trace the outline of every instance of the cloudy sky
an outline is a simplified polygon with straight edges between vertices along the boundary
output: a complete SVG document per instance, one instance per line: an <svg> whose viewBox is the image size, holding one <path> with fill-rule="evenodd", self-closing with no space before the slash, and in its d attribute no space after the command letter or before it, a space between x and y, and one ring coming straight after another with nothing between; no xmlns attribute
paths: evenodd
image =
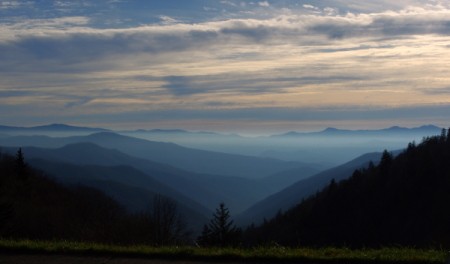
<svg viewBox="0 0 450 264"><path fill-rule="evenodd" d="M64 123L120 129L131 128L173 128L250 133L268 133L292 130L310 131L332 126L342 128L379 128L393 125L416 126L426 124L450 126L450 1L432 0L269 0L265 1L221 0L132 0L24 1L0 0L0 124L28 126L50 123Z"/></svg>

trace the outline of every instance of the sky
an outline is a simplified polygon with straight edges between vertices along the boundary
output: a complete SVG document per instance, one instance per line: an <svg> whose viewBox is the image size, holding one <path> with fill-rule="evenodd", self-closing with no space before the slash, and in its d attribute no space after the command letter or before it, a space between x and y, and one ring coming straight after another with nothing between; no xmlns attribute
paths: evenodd
<svg viewBox="0 0 450 264"><path fill-rule="evenodd" d="M0 0L0 124L26 126L58 123L119 129L175 128L240 133L271 133L294 130L311 131L329 127L363 129L380 128L398 125L410 127L431 124L448 127L450 122L450 1L430 0L321 0L269 0L265 1L223 0L136 0L24 1Z"/></svg>

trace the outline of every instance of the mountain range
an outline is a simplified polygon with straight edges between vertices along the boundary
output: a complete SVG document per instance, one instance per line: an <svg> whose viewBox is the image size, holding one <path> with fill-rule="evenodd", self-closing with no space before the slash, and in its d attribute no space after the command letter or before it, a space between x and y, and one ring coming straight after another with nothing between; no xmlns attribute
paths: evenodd
<svg viewBox="0 0 450 264"><path fill-rule="evenodd" d="M186 215L190 215L188 222L192 225L203 223L220 202L225 202L236 216L236 222L243 226L253 223L259 224L265 219L269 219L281 211L285 211L323 188L332 180L338 181L349 178L355 170L366 167L371 161L377 165L382 152L365 153L363 148L359 149L360 155L349 162L333 167L329 164L279 160L279 159L195 149L168 142L158 142L116 133L106 129L79 127L57 124L27 128L0 126L0 144L3 150L12 154L21 146L27 159L33 166L42 170L64 184L73 185L81 184L99 189L119 202L131 211L141 211L148 207L148 202L158 193L175 200ZM361 137L393 136L437 134L440 129L434 126L424 126L412 129L396 127L380 130L341 130L329 128L321 132L305 133L294 133L254 139L259 141L274 138L281 141L269 141L287 143L306 155L315 155L301 143L306 142L313 146L317 141L316 152L325 154L346 156L342 153L333 153L335 149L333 144L328 145L316 140L317 135L324 138L350 139L348 149L353 144L361 144L354 138ZM224 135L206 132L192 132L181 130L138 130L125 133L137 133L167 135L187 135L204 136L210 139L235 139L242 143L246 138L234 135ZM65 132L54 137L59 132Z"/></svg>
<svg viewBox="0 0 450 264"><path fill-rule="evenodd" d="M223 153L200 150L183 147L172 143L150 141L121 135L109 132L101 132L85 136L62 137L54 138L43 136L20 136L0 138L0 145L7 146L32 146L52 148L64 146L68 144L84 142L90 142L106 148L115 149L119 149L126 154L170 165L193 172L216 175L233 176L256 179L265 177L281 171L298 167L310 165L302 162L289 162L273 159Z"/></svg>
<svg viewBox="0 0 450 264"><path fill-rule="evenodd" d="M10 126L0 125L0 133L5 133L10 132L14 133L33 132L43 133L48 132L70 132L74 133L81 132L92 132L90 133L103 132L130 133L144 133L167 134L187 134L208 135L227 136L240 137L236 134L222 134L213 132L205 131L194 132L181 129L152 129L148 130L144 129L128 130L119 130L115 131L110 129L90 127L82 127L56 123L46 125L27 127ZM268 137L288 137L328 135L372 135L393 134L398 133L402 134L407 133L423 133L433 135L440 133L442 128L429 124L431 125L425 125L418 127L410 128L395 126L383 129L365 130L355 130L341 129L330 127L321 131L313 132L302 132L292 131L280 134L275 134Z"/></svg>
<svg viewBox="0 0 450 264"><path fill-rule="evenodd" d="M330 128L316 132L291 132L269 136L242 136L234 134L226 134L204 131L188 131L180 129L153 129L149 130L141 129L116 131L98 128L77 127L59 124L25 128L17 127L0 127L0 137L28 135L59 137L84 136L101 132L109 132L135 138L156 142L172 143L190 149L200 150L238 155L268 158L305 163L322 170L342 164L362 154L373 152L380 152L386 149L399 149L413 141L420 142L423 137L437 135L441 132L440 128L432 125L428 125L414 128L407 128L395 126L386 129L368 130L349 130ZM243 170L240 175L224 170L220 172L208 170L196 170L201 166L207 166L203 164L196 164L196 169L191 165L179 166L175 166L188 170L210 174L217 174L247 177L252 172ZM51 145L40 144L44 147L61 147L65 144ZM47 138L41 138L41 142L46 142ZM128 153L136 156L136 153ZM275 171L269 171L270 175ZM79 141L68 142L74 143Z"/></svg>
<svg viewBox="0 0 450 264"><path fill-rule="evenodd" d="M402 135L407 134L416 134L433 135L437 134L441 132L442 128L432 125L419 126L421 127L409 128L397 126L393 126L388 128L383 129L367 130L353 130L339 129L330 127L318 132L299 132L293 131L281 134L273 135L270 137L290 137L313 136L377 136L394 135L398 134Z"/></svg>
<svg viewBox="0 0 450 264"><path fill-rule="evenodd" d="M154 193L158 192L171 197L174 196L173 191L167 191L171 189L178 193L175 197L182 195L193 200L212 211L219 203L225 201L236 212L241 212L255 202L283 188L298 179L312 175L319 170L309 167L299 167L294 170L282 171L280 175L271 176L259 179L252 179L234 176L226 176L195 173L180 169L164 164L141 158L134 157L115 149L108 149L95 144L82 142L70 144L60 148L48 148L26 147L22 148L27 158L31 160L35 167L48 171L55 175L65 175L67 170L73 172L74 168L65 170L63 166L76 165L86 166L82 169L87 171L86 165L92 165L108 167L127 166L131 169L135 169L132 174L140 173L141 180L131 185L129 174L124 172L122 178L119 182L137 187L145 187ZM4 149L12 154L18 147L10 147ZM78 177L83 184L88 178ZM60 166L47 166L49 162L52 164L56 163ZM62 139L57 137L56 141ZM97 177L102 176L97 173Z"/></svg>

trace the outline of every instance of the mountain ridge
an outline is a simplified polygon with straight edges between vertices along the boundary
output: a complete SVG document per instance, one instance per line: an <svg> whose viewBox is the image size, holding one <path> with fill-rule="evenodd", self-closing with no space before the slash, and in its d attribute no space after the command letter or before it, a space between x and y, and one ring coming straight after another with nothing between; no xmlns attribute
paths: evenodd
<svg viewBox="0 0 450 264"><path fill-rule="evenodd" d="M439 132L443 129L434 125L428 124L430 125L423 125L418 127L406 128L408 127L393 126L386 128L381 129L365 130L358 130L340 129L332 127L329 127L321 131L311 132L304 132L290 131L285 133L273 135L269 137L286 137L309 136L315 136L338 135L370 135L388 133L431 133Z"/></svg>
<svg viewBox="0 0 450 264"><path fill-rule="evenodd" d="M285 212L278 215L252 231L258 241L271 241L286 246L315 246L377 247L391 245L411 247L434 247L438 245L444 248L450 246L450 229L448 225L450 214L448 208L450 181L450 131L444 130L440 136L427 137L419 144L411 143L395 157L387 151L383 152L379 164L354 171L350 177L340 182L333 180L319 192L305 199L301 203Z"/></svg>
<svg viewBox="0 0 450 264"><path fill-rule="evenodd" d="M16 126L0 125L0 131L30 131L34 130L39 131L49 131L53 130L60 131L86 131L99 132L128 133L167 133L172 134L176 133L201 134L224 136L236 136L243 137L238 134L224 134L208 131L191 131L177 128L169 129L156 128L150 129L142 129L140 128L132 130L118 130L94 127L77 126L60 123L53 123L51 124L47 124L27 127L21 126ZM390 127L378 129L357 129L353 130L349 129L341 129L333 127L328 127L322 130L309 132L290 131L278 134L269 135L268 137L293 136L320 135L324 135L336 133L368 133L395 132L406 132L410 133L422 131L433 132L443 129L433 124L428 124L420 126L408 128L395 125Z"/></svg>
<svg viewBox="0 0 450 264"><path fill-rule="evenodd" d="M209 174L213 175L236 176L247 178L263 178L284 170L299 167L306 164L296 161L284 161L273 158L268 158L218 152L197 149L185 147L173 143L152 141L143 139L126 136L111 132L101 132L83 136L59 137L59 138L40 136L35 138L28 136L21 136L5 138L0 138L0 145L9 146L23 146L25 145L43 147L61 147L71 143L90 142L109 149L117 149L126 154L136 157L142 158L169 165L192 172Z"/></svg>
<svg viewBox="0 0 450 264"><path fill-rule="evenodd" d="M300 180L283 189L278 192L271 195L256 203L241 214L237 216L236 221L242 225L248 225L252 223L257 224L262 223L263 219L268 219L275 216L280 211L286 211L291 207L301 202L302 199L307 197L322 189L324 187L332 180L339 181L350 177L354 170L366 167L371 161L376 164L383 153L379 152L375 152L362 155L348 162L327 170L320 172L305 179Z"/></svg>

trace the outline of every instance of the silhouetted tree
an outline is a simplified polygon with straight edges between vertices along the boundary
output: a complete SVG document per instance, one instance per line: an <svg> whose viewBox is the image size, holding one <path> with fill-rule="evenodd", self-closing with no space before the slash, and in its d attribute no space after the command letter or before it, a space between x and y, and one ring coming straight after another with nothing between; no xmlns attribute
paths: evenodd
<svg viewBox="0 0 450 264"><path fill-rule="evenodd" d="M228 246L235 246L239 244L240 240L241 230L234 225L230 215L229 210L224 203L220 203L219 208L216 208L216 212L214 213L209 225L205 225L201 236L197 240L199 244L206 246L217 246L221 247Z"/></svg>
<svg viewBox="0 0 450 264"><path fill-rule="evenodd" d="M197 242L200 245L206 246L210 244L212 239L212 232L208 225L206 223L203 227L201 235L198 237Z"/></svg>
<svg viewBox="0 0 450 264"><path fill-rule="evenodd" d="M26 177L27 164L26 164L24 156L22 150L22 148L19 148L16 154L16 158L15 161L17 173L19 177L24 178Z"/></svg>
<svg viewBox="0 0 450 264"><path fill-rule="evenodd" d="M393 158L392 154L390 153L386 150L384 150L381 158L379 166L380 172L382 176L387 176L389 169L389 168L391 165Z"/></svg>
<svg viewBox="0 0 450 264"><path fill-rule="evenodd" d="M447 131L447 142L450 142L450 126Z"/></svg>
<svg viewBox="0 0 450 264"><path fill-rule="evenodd" d="M442 128L441 133L441 135L439 139L441 142L445 142L447 138L447 130L444 128Z"/></svg>

